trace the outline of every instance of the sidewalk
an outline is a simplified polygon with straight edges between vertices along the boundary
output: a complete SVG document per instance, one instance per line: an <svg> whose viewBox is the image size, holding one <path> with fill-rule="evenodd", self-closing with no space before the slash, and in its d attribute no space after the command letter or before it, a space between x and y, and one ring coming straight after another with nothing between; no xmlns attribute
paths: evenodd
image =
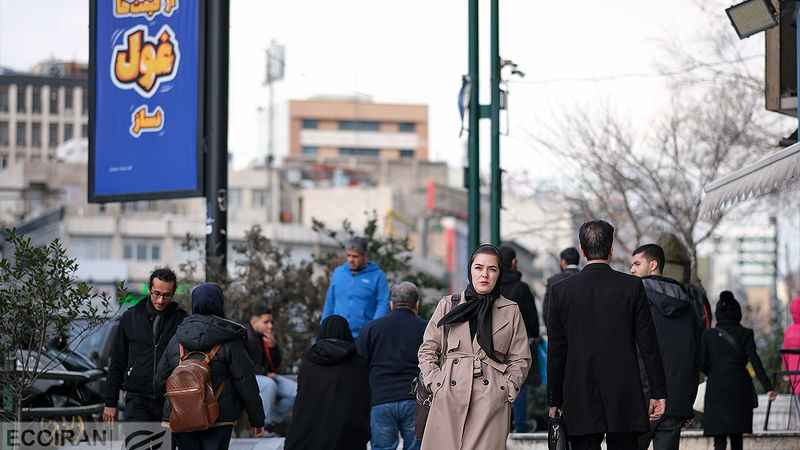
<svg viewBox="0 0 800 450"><path fill-rule="evenodd" d="M282 450L284 447L284 438L279 438L233 438L230 442L230 450Z"/></svg>

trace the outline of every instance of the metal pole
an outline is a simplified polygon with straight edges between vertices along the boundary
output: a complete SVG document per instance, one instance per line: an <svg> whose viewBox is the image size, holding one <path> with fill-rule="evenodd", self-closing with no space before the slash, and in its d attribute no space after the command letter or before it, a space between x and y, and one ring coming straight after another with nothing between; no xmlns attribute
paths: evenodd
<svg viewBox="0 0 800 450"><path fill-rule="evenodd" d="M491 174L490 209L490 224L491 244L500 246L500 209L502 205L502 189L501 172L499 163L500 153L499 119L500 101L500 75L499 38L499 0L491 0L491 32L490 53L491 63L490 67L491 73L491 158L490 166Z"/></svg>
<svg viewBox="0 0 800 450"><path fill-rule="evenodd" d="M479 124L480 114L479 91L479 74L478 7L478 0L469 0L468 29L470 91L469 118L468 153L468 240L469 252L480 244L480 185L479 162Z"/></svg>
<svg viewBox="0 0 800 450"><path fill-rule="evenodd" d="M227 144L228 108L228 98L229 0L207 1L206 28L206 49L205 124L207 148L206 155L206 195L207 199L206 246L206 282L222 282L226 279L227 247L227 186L228 151Z"/></svg>

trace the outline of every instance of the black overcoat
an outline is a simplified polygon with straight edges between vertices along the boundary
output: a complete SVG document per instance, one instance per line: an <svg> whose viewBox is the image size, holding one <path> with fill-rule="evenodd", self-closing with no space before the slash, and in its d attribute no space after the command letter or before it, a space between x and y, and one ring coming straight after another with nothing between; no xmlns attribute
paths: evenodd
<svg viewBox="0 0 800 450"><path fill-rule="evenodd" d="M553 285L548 322L549 335L548 360L548 406L562 406L565 426L568 433L574 435L608 432L644 432L649 430L648 414L640 379L636 348L638 343L649 380L653 398L666 398L666 382L656 333L647 299L641 279L615 270L603 263L590 263L580 272Z"/></svg>
<svg viewBox="0 0 800 450"><path fill-rule="evenodd" d="M284 448L288 450L339 450L364 449L371 437L370 426L370 389L367 366L363 357L358 354L353 343L335 339L320 339L304 354L298 374L298 390L292 413L292 419L287 435Z"/></svg>
<svg viewBox="0 0 800 450"><path fill-rule="evenodd" d="M752 378L745 367L749 359L757 377L767 391L773 390L756 350L753 331L738 324L717 322L717 327L726 331L739 345L739 352L713 328L704 331L701 340L702 371L707 375L705 410L702 423L705 435L752 433L754 389Z"/></svg>

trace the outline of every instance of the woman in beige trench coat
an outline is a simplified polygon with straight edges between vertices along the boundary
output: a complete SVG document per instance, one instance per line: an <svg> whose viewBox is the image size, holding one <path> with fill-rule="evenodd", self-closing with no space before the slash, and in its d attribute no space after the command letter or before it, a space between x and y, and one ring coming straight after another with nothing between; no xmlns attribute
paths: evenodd
<svg viewBox="0 0 800 450"><path fill-rule="evenodd" d="M419 351L419 365L425 385L434 395L422 442L422 449L446 450L451 449L503 449L509 432L512 403L516 397L530 367L531 359L526 330L517 304L499 295L499 281L503 265L500 253L496 247L486 244L478 247L471 256L468 270L469 284L455 303L448 295L440 301L426 329ZM440 364L440 355L444 349L446 354Z"/></svg>

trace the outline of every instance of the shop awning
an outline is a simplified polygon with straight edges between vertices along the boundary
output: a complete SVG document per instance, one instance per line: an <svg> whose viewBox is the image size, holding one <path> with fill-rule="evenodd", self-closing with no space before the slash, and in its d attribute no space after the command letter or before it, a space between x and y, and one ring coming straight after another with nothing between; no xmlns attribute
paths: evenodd
<svg viewBox="0 0 800 450"><path fill-rule="evenodd" d="M788 185L800 179L800 143L796 143L765 157L754 163L738 170L710 183L705 186L706 195L702 202L700 213L701 217L711 214L725 207L733 205L752 197L756 197Z"/></svg>

